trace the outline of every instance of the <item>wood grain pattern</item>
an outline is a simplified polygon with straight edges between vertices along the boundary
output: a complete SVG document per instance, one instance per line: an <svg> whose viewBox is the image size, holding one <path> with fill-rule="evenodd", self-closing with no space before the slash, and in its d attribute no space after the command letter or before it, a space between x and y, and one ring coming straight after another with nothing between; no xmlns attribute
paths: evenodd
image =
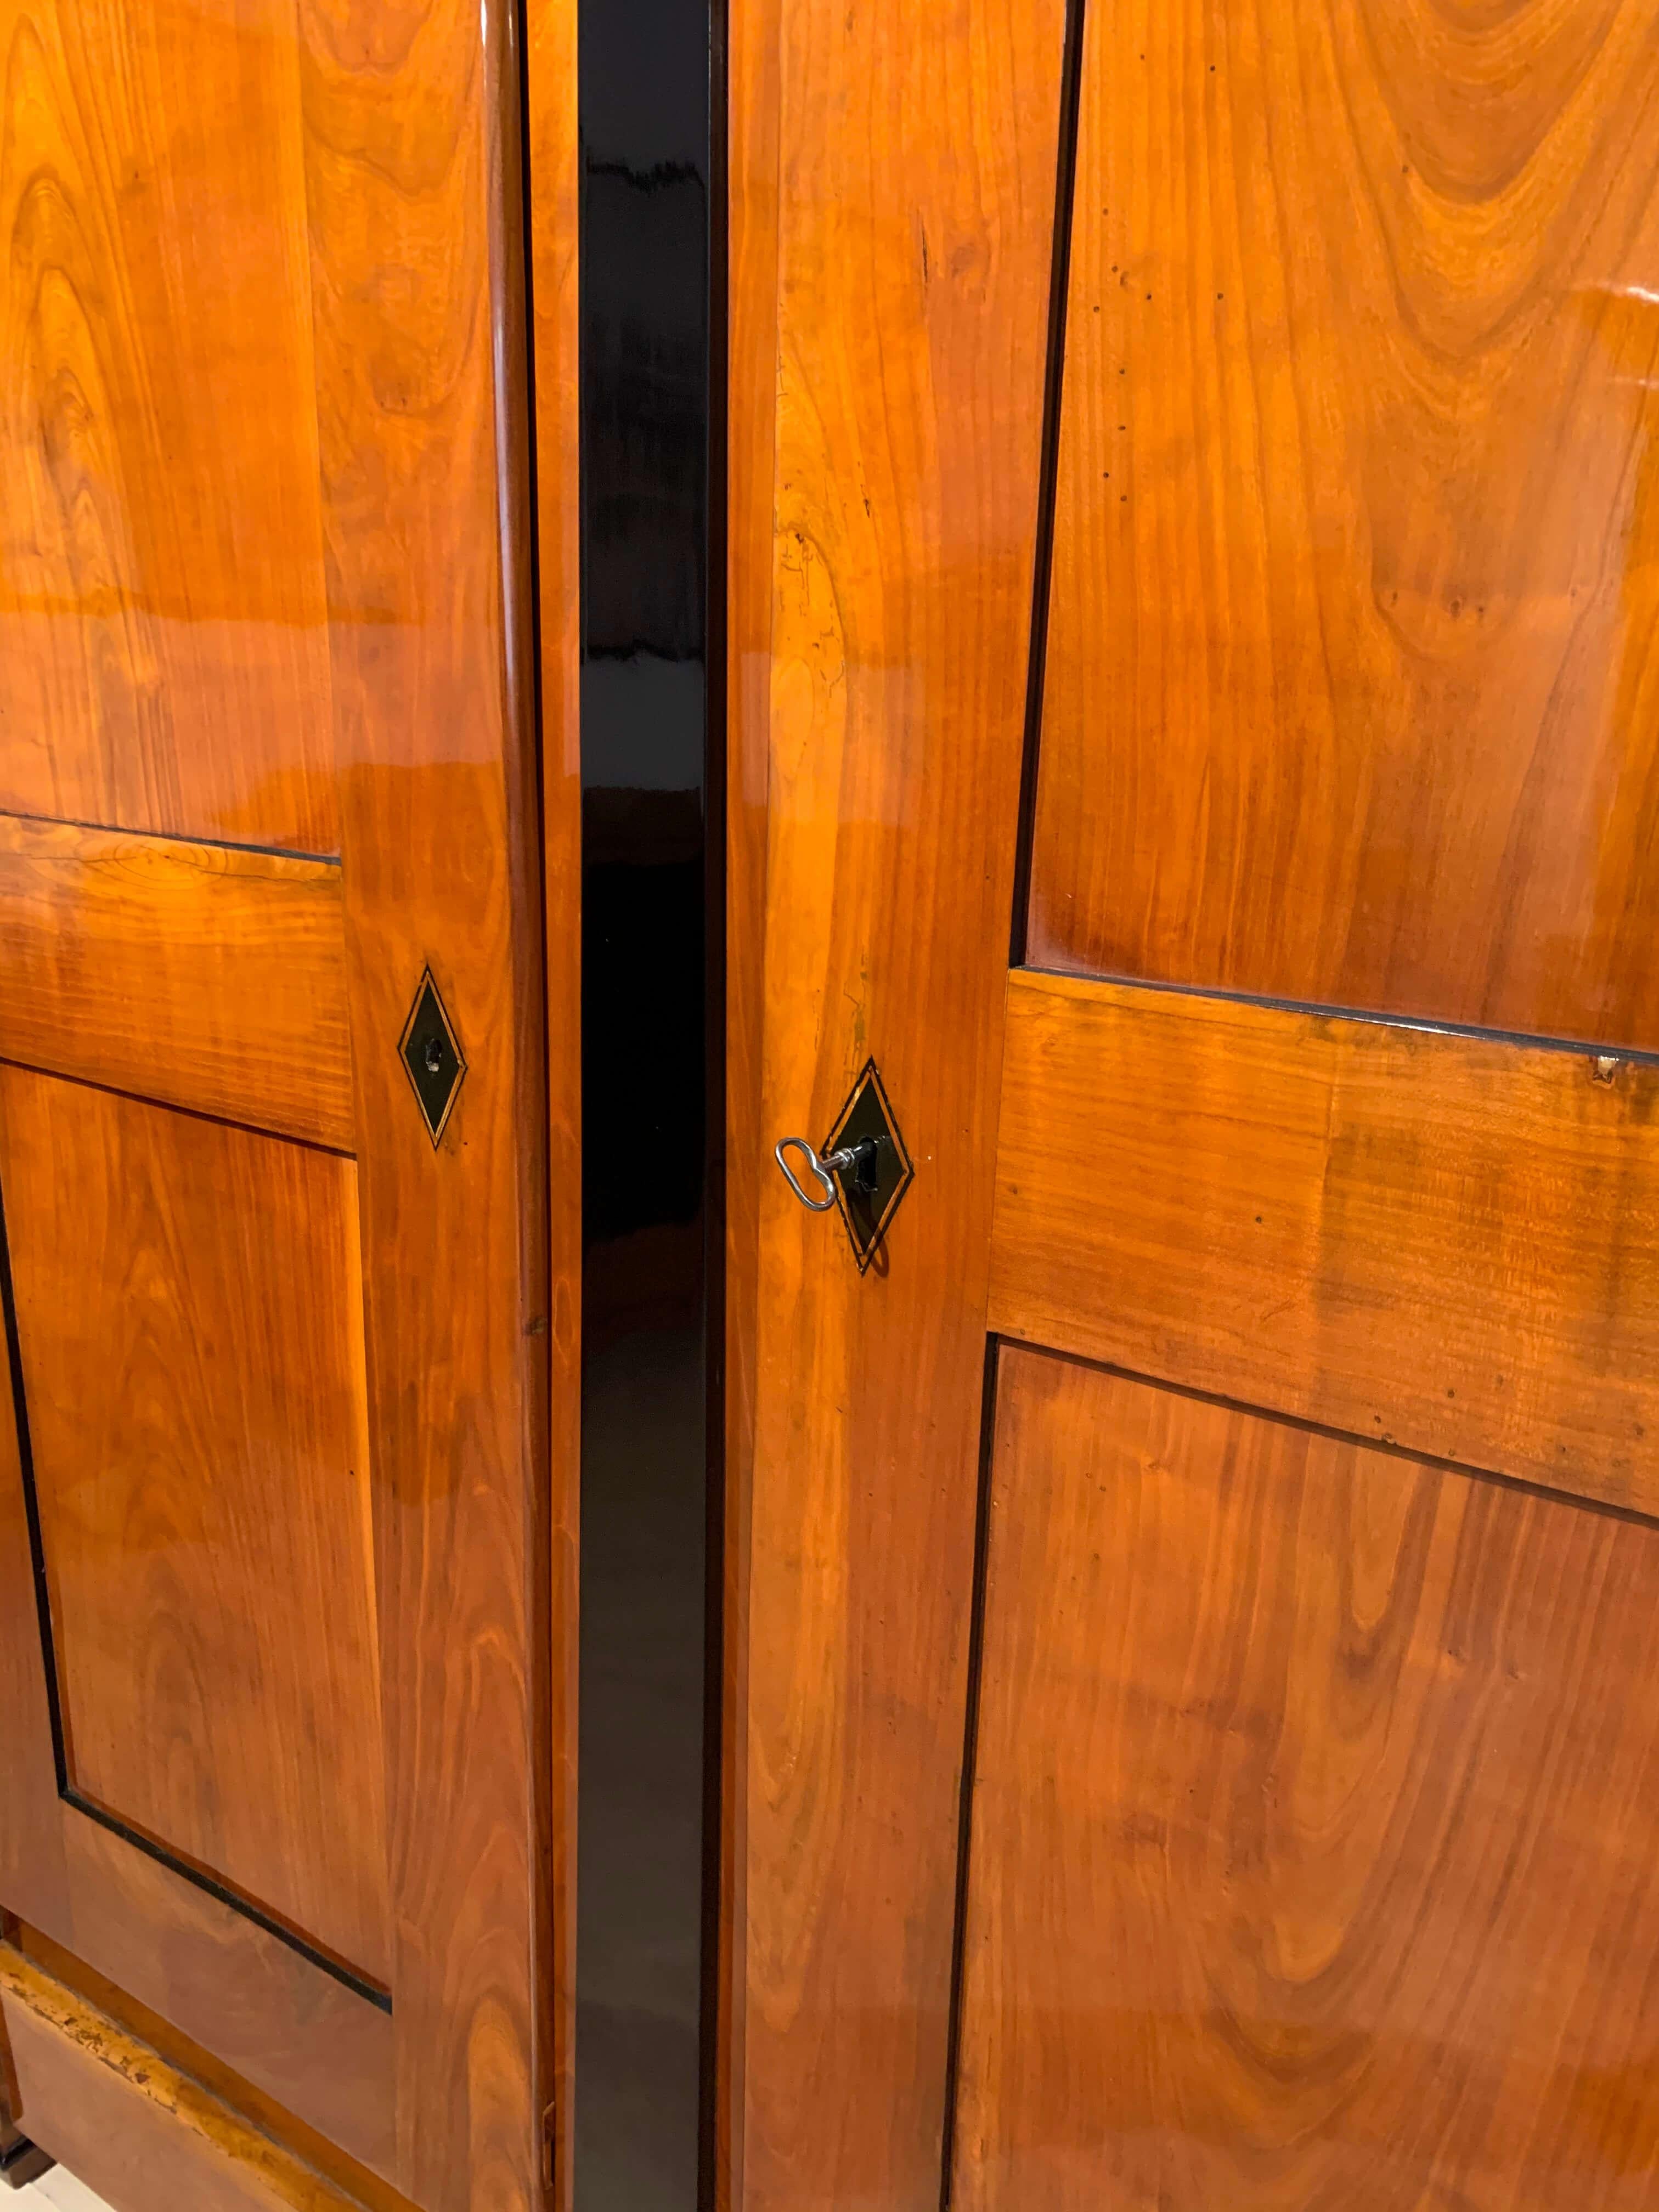
<svg viewBox="0 0 1659 2212"><path fill-rule="evenodd" d="M8 1362L0 1358L0 1709L6 1716L0 1834L0 1899L63 1944L101 1960L106 1973L136 1999L214 2051L220 2060L376 2172L388 2172L392 2152L392 2020L241 1913L116 1837L58 1798Z"/></svg>
<svg viewBox="0 0 1659 2212"><path fill-rule="evenodd" d="M1174 981L1640 1046L1659 1044L1656 706L1659 699L1659 153L1650 122L1659 92L1659 21L1644 0L1449 10L1432 0L1332 0L1218 10L1206 0L1136 0L1088 12L1030 951L1033 964Z"/></svg>
<svg viewBox="0 0 1659 2212"><path fill-rule="evenodd" d="M371 2212L409 2212L409 2202L367 2165L343 2151L333 2134L325 2135L234 2067L86 1962L25 1922L12 1918L6 1926L5 1942L30 1965L164 2059L232 2112L289 2150ZM361 2082L343 2084L342 2103L351 2098L354 2118L363 2108ZM384 2014L375 2014L383 2026L389 2027Z"/></svg>
<svg viewBox="0 0 1659 2212"><path fill-rule="evenodd" d="M0 610L9 648L0 688L0 805L143 830L340 854L338 911L352 1095L327 1132L357 1157L307 1170L356 1188L384 1736L363 1753L386 1804L385 1972L394 2008L350 2035L333 1992L274 1972L264 1933L114 1853L70 1808L18 1846L0 1800L3 1849L52 1933L322 2128L379 2166L428 2212L517 2212L540 2201L540 2119L550 2067L549 1597L547 1058L532 687L516 55L511 12L456 0L243 0L204 12L185 0L0 0L8 75L0 200L13 246L0 301L11 380L0 405ZM464 1044L469 1071L439 1153L431 1148L396 1046L428 963ZM157 1218L189 1215L210 1272L250 1231L206 1136L153 1192ZM353 1334L331 1267L323 1283L337 1325L321 1367L325 1389ZM148 1027L176 1066L143 1085L164 1097L192 1039ZM173 1409L186 1447L200 1440L212 1395ZM234 986L243 1018L264 1012L246 973ZM304 1204L277 1223L252 1221L292 1244ZM216 2017L205 1967L216 1953L224 1972ZM307 2065L337 2077L335 2109ZM561 1279L567 1340L574 1277Z"/></svg>
<svg viewBox="0 0 1659 2212"><path fill-rule="evenodd" d="M579 247L580 179L578 103L578 0L526 0L525 134L527 143L535 423L538 693L545 915L550 1314L548 1317L550 1638L547 1705L550 1912L544 1954L550 1962L550 2045L541 2081L552 2110L549 2205L566 2209L573 2203L576 1770L581 1370L582 1186L580 653L581 649L580 434Z"/></svg>
<svg viewBox="0 0 1659 2212"><path fill-rule="evenodd" d="M743 2203L755 2212L809 2202L934 2209L938 2202L996 1085L1030 599L1062 17L1056 0L965 0L945 10L766 6L741 33L752 96L777 102L733 172L734 390L775 389L770 456L748 450L736 476L732 544L766 560L767 605L744 600L738 619L732 826L744 872L733 895L762 932L733 976L738 1037L764 1041L733 1082L748 1139L731 1159L734 1232L757 1241L735 1261L738 1371L753 1378L733 1526L747 1538L746 1724L736 1953L744 2054L726 2154L741 2137ZM867 1054L877 1056L918 1170L878 1272L860 1279L838 1224L801 1211L771 1165L769 1146L787 1132L823 1133ZM763 912L756 902L764 805Z"/></svg>
<svg viewBox="0 0 1659 2212"><path fill-rule="evenodd" d="M228 2109L155 2051L9 1948L0 1949L0 2021L12 2051L27 2132L120 2212L172 2212L186 2203L194 2212L353 2212L357 2202Z"/></svg>
<svg viewBox="0 0 1659 2212"><path fill-rule="evenodd" d="M341 879L338 867L318 861L0 815L0 1037L6 1058L345 1151L353 1146L350 1036L346 1017Z"/></svg>
<svg viewBox="0 0 1659 2212"><path fill-rule="evenodd" d="M546 1975L549 1589L547 1062L531 672L515 623L522 610L525 423L520 252L506 222L520 173L507 11L460 0L316 0L301 16L335 743L339 777L375 1501L392 1876L398 2186L430 2212L520 2212L543 2201L540 2114L552 2100ZM430 1145L393 1046L428 963L458 1030L469 1071L439 1149Z"/></svg>
<svg viewBox="0 0 1659 2212"><path fill-rule="evenodd" d="M767 1158L764 1006L773 604L775 442L780 326L779 268L781 9L766 5L730 10L727 26L727 186L725 1056L723 1442L725 1446L721 1654L721 1795L714 2168L719 2212L744 2206L748 1984L749 1598L757 1413L763 1178Z"/></svg>
<svg viewBox="0 0 1659 2212"><path fill-rule="evenodd" d="M301 95L292 0L247 0L207 9L170 0L5 0L0 9L4 110L0 135L0 352L8 364L0 420L0 803L18 811L326 853L337 849Z"/></svg>
<svg viewBox="0 0 1659 2212"><path fill-rule="evenodd" d="M1650 1818L1659 1783L1659 1691L1646 1660L1659 1565L1656 1529L1016 1349L1000 1364L967 1940L960 2117L952 2202L967 2212L1299 2212L1312 2205L1580 2212L1651 2202L1656 2156L1650 2072L1659 2004L1659 1885Z"/></svg>
<svg viewBox="0 0 1659 2212"><path fill-rule="evenodd" d="M335 2143L348 2157L387 2179L396 2175L392 2018L234 1906L142 1852L70 1804L59 1806L58 1828L71 1910L50 1931L138 2004L155 2013L239 2076L248 2091L267 2098Z"/></svg>
<svg viewBox="0 0 1659 2212"><path fill-rule="evenodd" d="M1650 1437L1659 1434L1659 1381L1651 1356L1659 1295L1659 1066L1093 981L1018 974L1012 977L990 1312L998 1331L1441 1455L1659 1513Z"/></svg>
<svg viewBox="0 0 1659 2212"><path fill-rule="evenodd" d="M71 1788L230 1887L372 1981L388 1980L390 1938L355 1173L349 1161L18 1069L0 1066L0 1160Z"/></svg>

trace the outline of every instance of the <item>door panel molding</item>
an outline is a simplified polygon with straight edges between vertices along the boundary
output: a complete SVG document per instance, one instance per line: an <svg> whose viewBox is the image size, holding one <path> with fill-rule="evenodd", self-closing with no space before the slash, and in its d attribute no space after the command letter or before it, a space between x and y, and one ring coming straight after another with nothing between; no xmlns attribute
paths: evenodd
<svg viewBox="0 0 1659 2212"><path fill-rule="evenodd" d="M1659 1045L1659 867L1648 828L1659 788L1659 566L1655 558L1659 155L1647 123L1659 94L1659 32L1645 0L1582 0L1443 34L1433 10L1392 9L1385 33L1339 0L1235 15L1201 0L1125 0L1086 9L1055 539L1027 956L1036 966L1306 1000L1650 1049Z"/></svg>
<svg viewBox="0 0 1659 2212"><path fill-rule="evenodd" d="M52 1723L56 1690L42 1634L0 1636L0 1701L7 1713L7 1820L0 1824L0 1893L7 1905L160 2013L376 2172L392 2172L392 2026L386 1996L206 1875L85 1804L67 1790ZM0 1285L7 1327L7 1360L0 1360L0 1611L9 1621L35 1623L47 1613L44 1564L33 1518L33 1474L23 1468L27 1425L20 1417L9 1279Z"/></svg>
<svg viewBox="0 0 1659 2212"><path fill-rule="evenodd" d="M980 2212L1018 2200L1042 2212L1080 2212L1105 2200L1266 2208L1318 2202L1427 2201L1613 2207L1648 2171L1643 2100L1659 1936L1648 1811L1659 1776L1659 1697L1641 1664L1659 1555L1656 1524L1023 1346L1000 1354L964 1954L957 2151L949 2202Z"/></svg>
<svg viewBox="0 0 1659 2212"><path fill-rule="evenodd" d="M339 1156L0 1063L0 1267L60 1797L242 1911L376 2004L388 2008L386 1847L379 1751L380 1718L370 1547L371 1470L365 1420L356 1167Z"/></svg>
<svg viewBox="0 0 1659 2212"><path fill-rule="evenodd" d="M350 1037L346 1010L341 872L337 864L291 855L0 813L0 1029L4 1059L345 1152L355 1145Z"/></svg>
<svg viewBox="0 0 1659 2212"><path fill-rule="evenodd" d="M331 1954L307 1933L275 1916L246 1893L232 1886L206 1864L192 1862L176 1844L143 1829L121 1814L97 1802L72 1781L66 1781L59 1793L65 1808L95 1824L247 1921L349 1991L389 2016L392 2008L392 1994L384 1985L368 1978L343 1957Z"/></svg>
<svg viewBox="0 0 1659 2212"><path fill-rule="evenodd" d="M1659 1392L1650 1351L1659 1321L1659 1066L1652 1061L1024 970L1010 976L990 1322L1001 1334L1634 1510L1659 1511L1650 1437L1659 1434Z"/></svg>
<svg viewBox="0 0 1659 2212"><path fill-rule="evenodd" d="M193 1878L65 1806L59 1795L44 1651L38 1633L0 1637L0 1701L5 1711L8 1820L0 1823L0 1893L7 1907L71 1952L96 1962L101 1972L375 2172L393 2172L392 2033L389 2013L354 1991L328 1964L313 1961L285 1930L271 1931ZM39 1600L9 1361L0 1362L0 1618L34 1625Z"/></svg>
<svg viewBox="0 0 1659 2212"><path fill-rule="evenodd" d="M9 2049L15 2120L25 2134L124 2212L171 2212L182 2203L196 2212L403 2212L404 2200L374 2183L349 2191L319 2172L73 1990L8 1944L0 1947L0 2043Z"/></svg>
<svg viewBox="0 0 1659 2212"><path fill-rule="evenodd" d="M4 705L0 805L15 811L328 854L337 849L316 424L317 387L303 167L309 118L292 0L255 0L233 11L144 0L104 10L69 0L33 0L5 11L7 170L0 189L0 227L15 245L0 289L11 378L0 417L0 695ZM40 220L48 179L52 218Z"/></svg>

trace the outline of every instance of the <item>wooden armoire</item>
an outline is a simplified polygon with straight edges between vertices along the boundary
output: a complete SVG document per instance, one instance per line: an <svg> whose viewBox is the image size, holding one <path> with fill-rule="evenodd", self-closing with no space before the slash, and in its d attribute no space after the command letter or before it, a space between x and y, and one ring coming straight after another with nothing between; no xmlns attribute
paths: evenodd
<svg viewBox="0 0 1659 2212"><path fill-rule="evenodd" d="M0 2177L24 2188L55 2160L124 2212L1659 2212L1659 11L1644 0L0 0Z"/></svg>

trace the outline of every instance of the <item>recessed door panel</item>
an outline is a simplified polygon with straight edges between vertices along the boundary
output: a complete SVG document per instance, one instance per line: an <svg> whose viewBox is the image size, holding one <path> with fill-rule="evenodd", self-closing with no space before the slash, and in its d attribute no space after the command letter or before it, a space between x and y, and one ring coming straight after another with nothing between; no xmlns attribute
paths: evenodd
<svg viewBox="0 0 1659 2212"><path fill-rule="evenodd" d="M346 1000L343 872L337 864L281 854L0 815L0 1025L9 1058L340 1150L355 1141L350 1030Z"/></svg>
<svg viewBox="0 0 1659 2212"><path fill-rule="evenodd" d="M387 1875L355 1165L340 1156L13 1067L0 1067L0 1161L63 1739L64 1782L69 1791L218 1881L367 1980L389 1980Z"/></svg>
<svg viewBox="0 0 1659 2212"><path fill-rule="evenodd" d="M0 272L0 805L22 813L325 853L338 850L315 385L301 52L291 0L184 6L176 0L8 0L0 9L0 232L9 243Z"/></svg>
<svg viewBox="0 0 1659 2212"><path fill-rule="evenodd" d="M1645 1662L1659 1553L1655 1528L1035 1352L1006 1350L999 1367L967 1913L954 2203L995 2212L1206 2212L1334 2205L1577 2212L1651 2202L1650 2053L1659 2020L1659 1881L1650 1822L1659 1789L1659 1694Z"/></svg>
<svg viewBox="0 0 1659 2212"><path fill-rule="evenodd" d="M1022 1341L1073 1352L1650 1513L1659 1511L1659 1069L1651 1062L1029 971L1011 978L990 1306L992 1327Z"/></svg>
<svg viewBox="0 0 1659 2212"><path fill-rule="evenodd" d="M1427 0L1284 0L1241 9L1202 0L1138 0L1086 9L1028 949L1033 964L1208 986L1650 1048L1659 1043L1659 872L1650 826L1659 797L1659 25L1647 0L1449 9Z"/></svg>

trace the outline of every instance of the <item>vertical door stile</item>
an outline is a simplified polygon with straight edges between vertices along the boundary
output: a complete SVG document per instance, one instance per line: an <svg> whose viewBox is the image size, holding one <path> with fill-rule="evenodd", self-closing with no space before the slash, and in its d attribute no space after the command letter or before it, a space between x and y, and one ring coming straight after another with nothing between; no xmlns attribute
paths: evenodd
<svg viewBox="0 0 1659 2212"><path fill-rule="evenodd" d="M522 500L501 484L521 467L520 262L504 221L519 87L503 16L458 1L386 9L307 10L306 116L328 593L356 1090L394 1920L398 2183L434 2212L541 2200L538 1960L546 1868L538 1768L545 1756L548 1516L544 1467L548 1231L537 1114L545 1107L540 897L529 670L509 649L508 614L528 551ZM468 1072L434 1148L398 1050L428 970L448 1012Z"/></svg>

